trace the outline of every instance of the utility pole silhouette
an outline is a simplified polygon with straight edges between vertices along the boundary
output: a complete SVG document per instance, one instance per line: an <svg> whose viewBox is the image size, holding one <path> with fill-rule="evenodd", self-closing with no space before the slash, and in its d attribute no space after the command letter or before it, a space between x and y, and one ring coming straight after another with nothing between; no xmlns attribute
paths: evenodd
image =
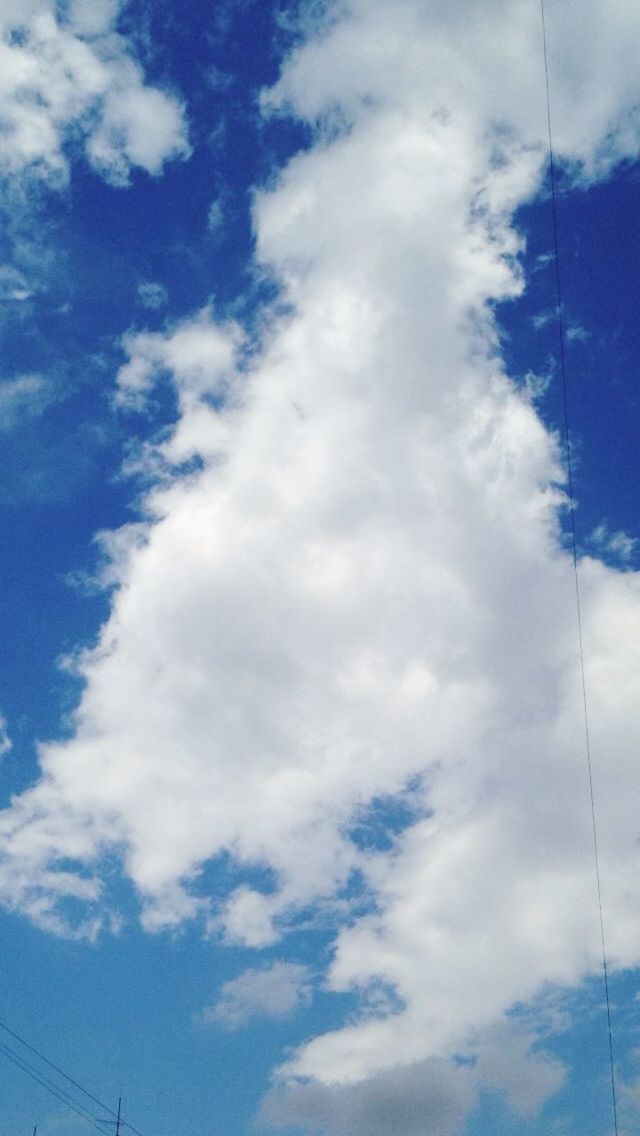
<svg viewBox="0 0 640 1136"><path fill-rule="evenodd" d="M122 1098L118 1097L118 1103L117 1116L115 1121L111 1119L101 1119L100 1123L112 1125L115 1125L115 1136L121 1136L121 1124L124 1123L121 1119L121 1112Z"/></svg>

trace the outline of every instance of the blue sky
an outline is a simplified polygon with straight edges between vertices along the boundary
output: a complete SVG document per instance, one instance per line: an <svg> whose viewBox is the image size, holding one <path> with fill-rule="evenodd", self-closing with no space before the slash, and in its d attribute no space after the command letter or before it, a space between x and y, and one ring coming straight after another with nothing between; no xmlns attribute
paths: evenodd
<svg viewBox="0 0 640 1136"><path fill-rule="evenodd" d="M601 1136L613 1130L563 467L543 74L538 4L354 0L349 4L89 0L1 2L3 149L0 153L0 432L1 724L0 921L5 949L0 1019L64 1069L144 1133L363 1136ZM638 574L637 61L640 18L629 0L588 4L588 13L548 0L548 23L584 638L622 1134L636 1130L640 1103L638 1052L637 690L640 593ZM95 1131L9 1062L0 1047L0 1132L79 1133Z"/></svg>

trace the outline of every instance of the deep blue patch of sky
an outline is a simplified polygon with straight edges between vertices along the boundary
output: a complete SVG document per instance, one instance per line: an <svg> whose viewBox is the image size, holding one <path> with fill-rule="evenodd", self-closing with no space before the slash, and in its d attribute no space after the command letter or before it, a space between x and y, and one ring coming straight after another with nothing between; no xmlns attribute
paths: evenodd
<svg viewBox="0 0 640 1136"><path fill-rule="evenodd" d="M603 521L611 532L623 530L634 536L637 531L638 454L640 450L640 422L637 377L640 354L640 324L638 320L637 262L640 251L640 235L637 222L638 170L634 167L618 170L611 178L586 190L572 188L561 178L558 199L559 249L566 344L567 391L577 508L575 516L578 544L583 552L594 551L589 537ZM551 202L543 197L519 210L515 222L528 241L525 256L528 284L524 297L500 306L499 315L506 332L503 345L508 374L523 379L529 371L551 379L537 406L550 426L561 433L564 429L553 262L547 259L553 252Z"/></svg>

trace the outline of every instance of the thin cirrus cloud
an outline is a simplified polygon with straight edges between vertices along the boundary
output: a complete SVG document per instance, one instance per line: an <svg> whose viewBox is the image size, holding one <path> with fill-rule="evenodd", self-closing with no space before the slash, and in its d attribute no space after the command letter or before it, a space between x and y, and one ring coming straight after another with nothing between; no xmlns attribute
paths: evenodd
<svg viewBox="0 0 640 1136"><path fill-rule="evenodd" d="M152 931L198 916L228 941L270 946L308 905L340 898L355 877L372 900L337 927L327 987L361 1000L347 1025L312 1038L290 1055L266 1109L273 1122L363 1133L378 1093L398 1106L378 1113L378 1132L416 1133L428 1099L435 1133L459 1131L481 1081L536 1107L560 1083L558 1069L532 1059L523 1037L520 1099L504 1071L504 1055L516 1042L495 1030L511 1006L533 1002L544 988L576 985L599 967L599 931L593 901L589 817L585 802L571 561L561 537L562 476L557 443L530 399L505 373L492 305L524 288L513 210L536 193L546 164L538 11L523 4L452 5L356 0L317 36L296 49L263 102L265 114L290 109L318 128L317 145L291 160L274 186L254 195L254 222L259 263L278 280L285 302L272 317L261 350L246 351L241 332L205 309L164 334L129 334L116 397L123 413L143 410L156 383L170 376L178 407L174 427L147 450L148 473L163 472L145 494L143 522L118 534L111 612L96 646L75 663L85 684L70 738L41 746L42 779L2 814L4 900L54 930L64 927L66 897L87 898L91 931L101 916L100 860L116 848L141 898L143 923ZM594 747L609 771L598 787L612 967L636 966L640 958L633 908L638 899L636 754L640 626L639 577L586 556L581 563L584 631ZM603 16L594 2L576 25L567 5L554 12L552 67L558 148L578 183L606 176L617 162L638 153L636 65L640 20L636 6L616 0ZM412 798L414 821L386 848L362 848L352 824L374 800L399 793ZM224 896L205 896L190 886L203 862L228 852L248 879ZM373 1013L365 994L377 981L396 996ZM269 870L269 889L251 882L256 865Z"/></svg>
<svg viewBox="0 0 640 1136"><path fill-rule="evenodd" d="M0 434L12 431L26 419L39 416L56 397L56 393L52 383L40 375L29 374L18 376L0 383Z"/></svg>

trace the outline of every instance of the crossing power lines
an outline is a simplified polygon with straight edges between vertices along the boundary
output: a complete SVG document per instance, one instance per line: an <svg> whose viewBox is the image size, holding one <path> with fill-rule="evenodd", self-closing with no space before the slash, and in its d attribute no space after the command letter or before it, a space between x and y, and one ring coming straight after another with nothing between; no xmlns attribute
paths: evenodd
<svg viewBox="0 0 640 1136"><path fill-rule="evenodd" d="M121 1116L119 1101L117 1113L74 1078L1 1020L0 1029L5 1040L0 1037L0 1057L34 1081L89 1125L106 1136L113 1136L113 1123L117 1124L118 1132L127 1131L135 1136L144 1136L141 1132ZM109 1118L95 1116L95 1106L98 1106Z"/></svg>

